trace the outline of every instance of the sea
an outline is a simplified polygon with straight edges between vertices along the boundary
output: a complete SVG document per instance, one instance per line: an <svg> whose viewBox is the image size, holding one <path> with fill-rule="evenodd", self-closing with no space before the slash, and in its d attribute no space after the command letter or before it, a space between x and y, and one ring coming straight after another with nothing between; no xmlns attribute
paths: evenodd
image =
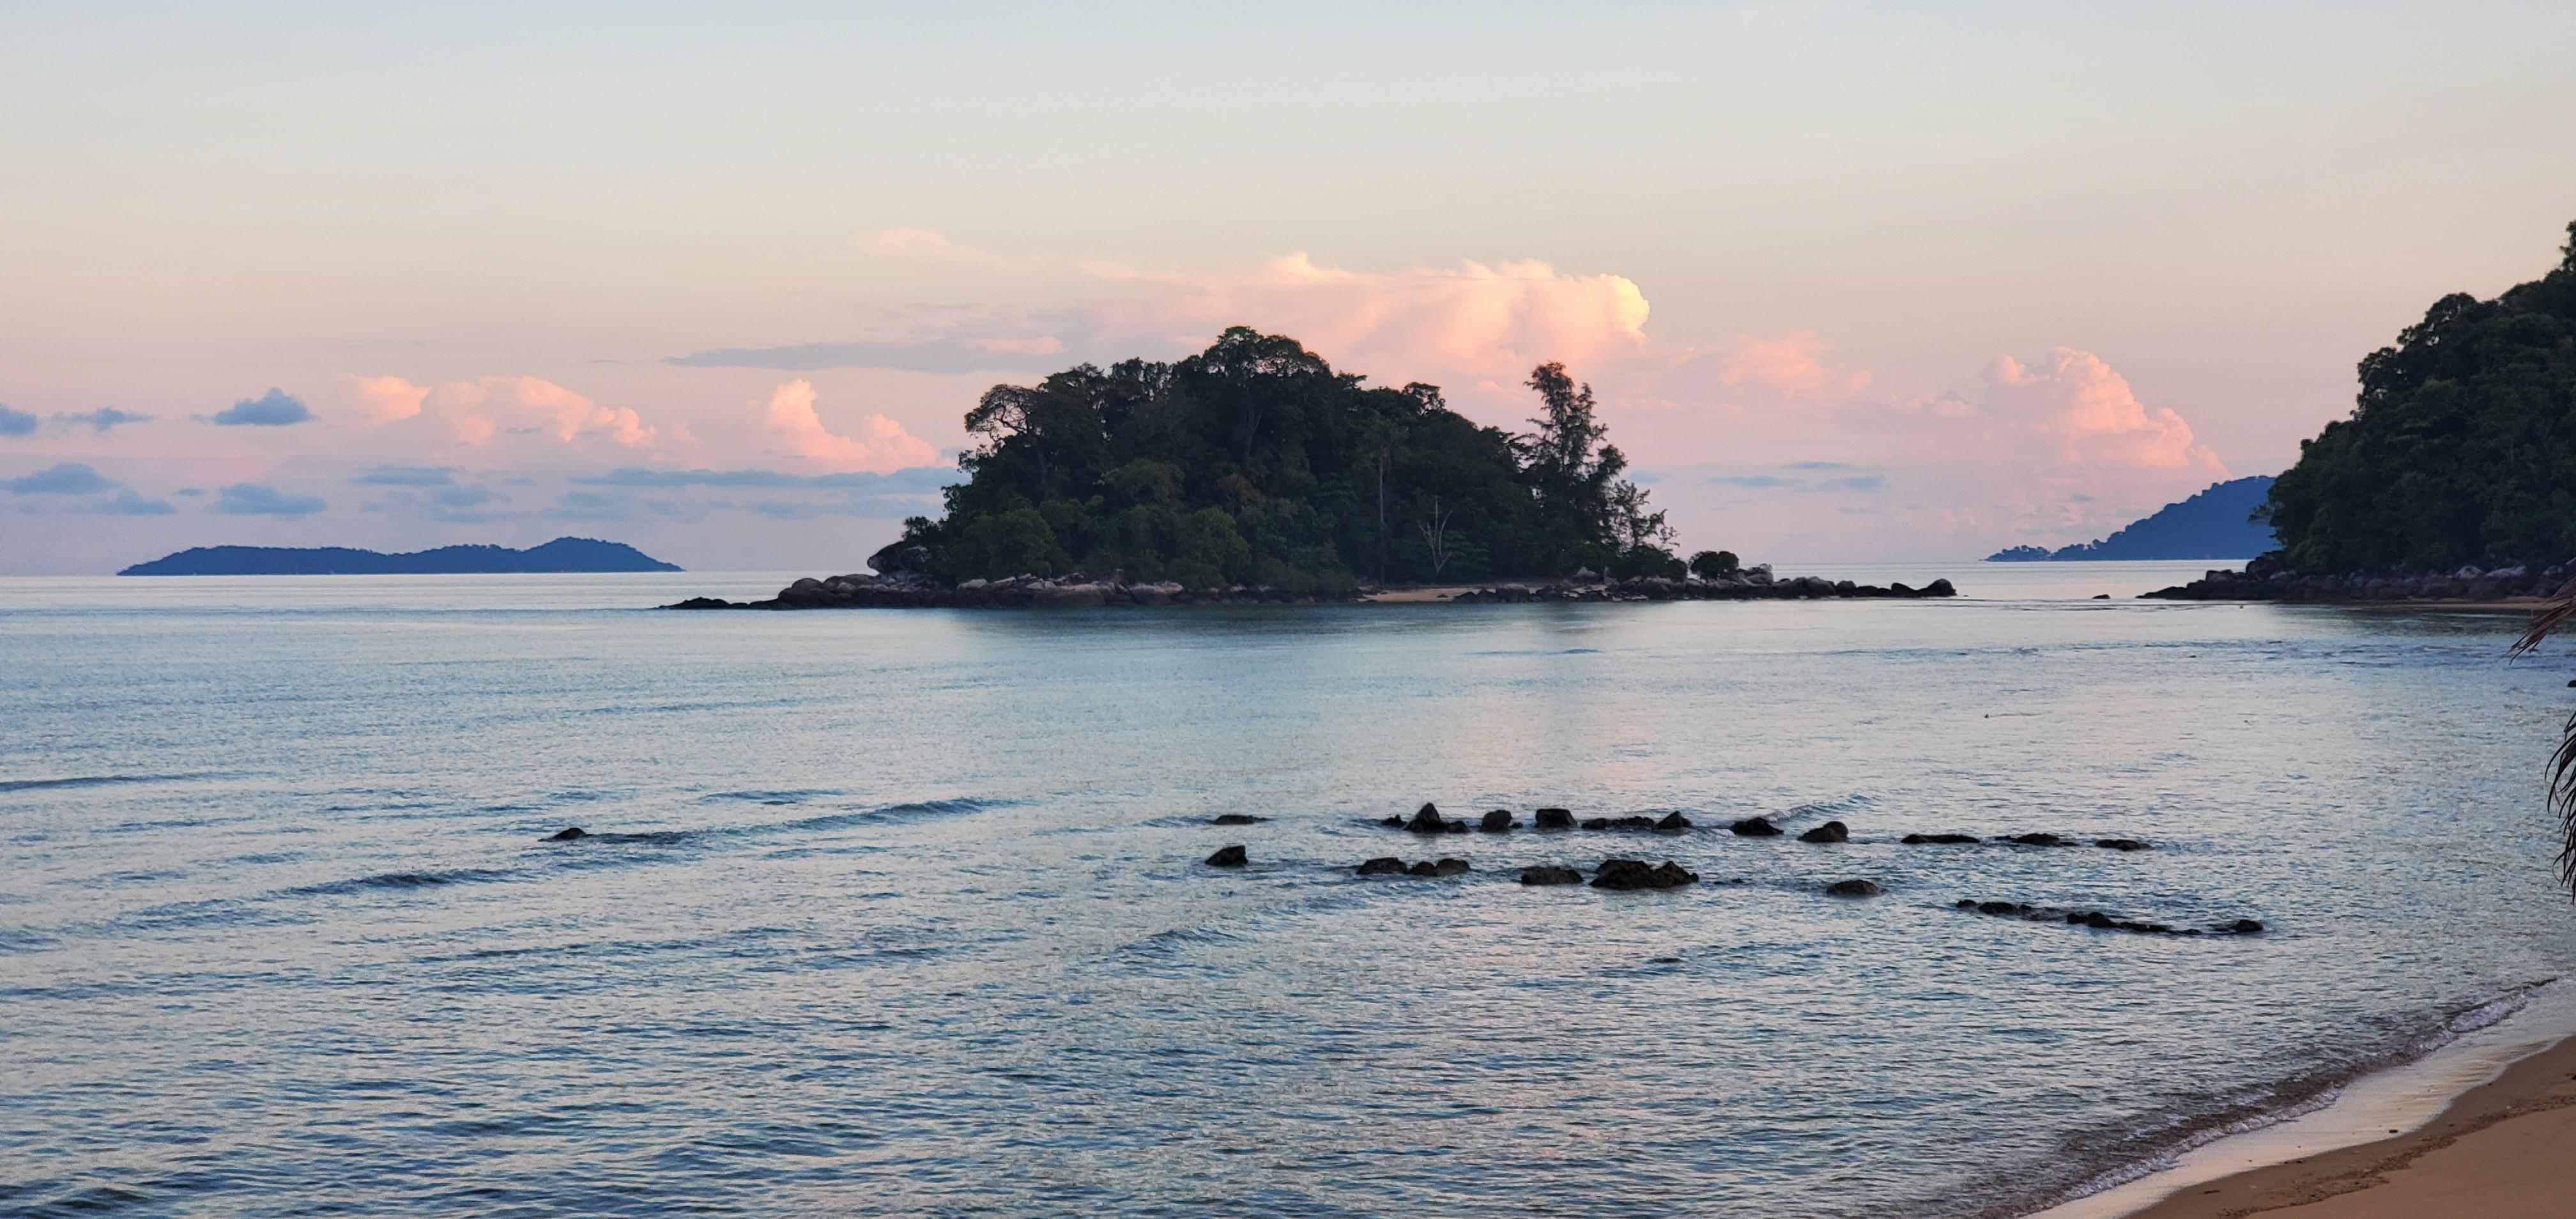
<svg viewBox="0 0 2576 1219"><path fill-rule="evenodd" d="M2556 883L2544 764L2576 697L2566 650L2509 661L2512 614L2138 601L2209 564L1800 566L1872 582L1953 578L1957 600L679 613L653 608L686 596L763 597L799 573L0 580L0 1215L1888 1216L1959 1219L2020 1214L2133 1177L2217 1131L2255 1126L2502 1016L2576 963L2576 910ZM1702 879L1672 892L1521 886L1520 867L1673 860ZM2094 911L2187 929L2259 920L2259 935L2136 935L1959 909L1961 899ZM1511 809L1522 829L1423 838L1379 824L1429 801L1454 817ZM1684 814L1685 832L1532 832L1538 806L1595 816ZM1357 877L1354 865L1382 856L1469 861L1454 878ZM1847 844L1797 841L1827 819L1849 825ZM1904 846L1903 835L1946 831L1985 842ZM1726 828L1759 815L1789 832L1759 839ZM1824 896L1844 879L1875 881L1873 898ZM1201 862L1227 844L1246 848L1240 871ZM1994 842L2043 831L2079 846Z"/></svg>

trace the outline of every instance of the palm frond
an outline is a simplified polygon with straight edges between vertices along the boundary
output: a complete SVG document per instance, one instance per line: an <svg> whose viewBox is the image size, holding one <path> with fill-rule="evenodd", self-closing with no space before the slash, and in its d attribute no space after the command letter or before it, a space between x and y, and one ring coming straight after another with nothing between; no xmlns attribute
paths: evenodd
<svg viewBox="0 0 2576 1219"><path fill-rule="evenodd" d="M2558 859L2561 880L2576 894L2576 714L2571 714L2550 766L2549 804L2559 817L2562 828L2562 849ZM2510 650L2509 655L2524 655L2576 618L2576 576L2571 576L2534 614L2525 631Z"/></svg>

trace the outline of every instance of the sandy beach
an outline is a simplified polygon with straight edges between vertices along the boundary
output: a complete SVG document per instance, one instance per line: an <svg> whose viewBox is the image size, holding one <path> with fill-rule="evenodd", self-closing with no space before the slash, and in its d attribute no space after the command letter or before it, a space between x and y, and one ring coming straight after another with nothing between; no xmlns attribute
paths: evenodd
<svg viewBox="0 0 2576 1219"><path fill-rule="evenodd" d="M2576 1039L2510 1066L2500 1077L2463 1095L2431 1123L2417 1130L2376 1142L2310 1156L2197 1186L2137 1213L2137 1219L2223 1219L2260 1214L2292 1219L2559 1219L2576 1212Z"/></svg>

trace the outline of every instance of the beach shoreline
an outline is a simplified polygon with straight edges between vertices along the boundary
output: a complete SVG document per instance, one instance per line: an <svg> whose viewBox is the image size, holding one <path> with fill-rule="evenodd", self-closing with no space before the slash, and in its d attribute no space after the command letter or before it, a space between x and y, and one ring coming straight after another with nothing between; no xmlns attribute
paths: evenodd
<svg viewBox="0 0 2576 1219"><path fill-rule="evenodd" d="M2136 1179L2032 1213L2025 1219L2229 1219L2272 1213L2291 1219L2391 1219L2408 1215L2519 1216L2561 1215L2576 1189L2576 1112L2576 981L2559 980L2533 988L2522 1005L2504 1018L2466 1031L2419 1057L2351 1081L2322 1106L2190 1149Z"/></svg>

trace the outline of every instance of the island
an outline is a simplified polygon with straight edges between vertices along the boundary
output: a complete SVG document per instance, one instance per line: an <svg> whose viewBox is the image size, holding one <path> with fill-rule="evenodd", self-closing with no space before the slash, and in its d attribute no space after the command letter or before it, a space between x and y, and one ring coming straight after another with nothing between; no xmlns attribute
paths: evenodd
<svg viewBox="0 0 2576 1219"><path fill-rule="evenodd" d="M1334 369L1295 339L1235 326L1204 351L1173 363L1136 359L1070 368L1032 385L994 385L964 414L964 429L980 442L958 459L967 479L946 489L944 516L907 519L901 537L868 559L869 572L803 579L751 608L1393 601L1633 600L1950 595L1947 581L1877 588L1815 577L1781 579L1723 549L1677 555L1675 531L1626 473L1627 461L1597 418L1594 392L1555 361L1536 366L1525 383L1538 400L1531 434L1480 425L1449 408L1436 385L1368 386L1364 376ZM671 608L737 608L736 603L696 597Z"/></svg>
<svg viewBox="0 0 2576 1219"><path fill-rule="evenodd" d="M628 545L588 538L562 537L524 550L492 545L455 545L408 553L387 553L344 547L295 548L239 546L196 547L120 570L120 576L394 574L494 574L676 572L683 568L654 559Z"/></svg>
<svg viewBox="0 0 2576 1219"><path fill-rule="evenodd" d="M2275 480L2272 476L2252 476L2217 483L2179 502L2172 503L2102 539L2051 549L2035 546L2013 546L1989 556L1988 562L2248 559L2275 549L2279 544L2270 525L2254 518L2263 509Z"/></svg>

